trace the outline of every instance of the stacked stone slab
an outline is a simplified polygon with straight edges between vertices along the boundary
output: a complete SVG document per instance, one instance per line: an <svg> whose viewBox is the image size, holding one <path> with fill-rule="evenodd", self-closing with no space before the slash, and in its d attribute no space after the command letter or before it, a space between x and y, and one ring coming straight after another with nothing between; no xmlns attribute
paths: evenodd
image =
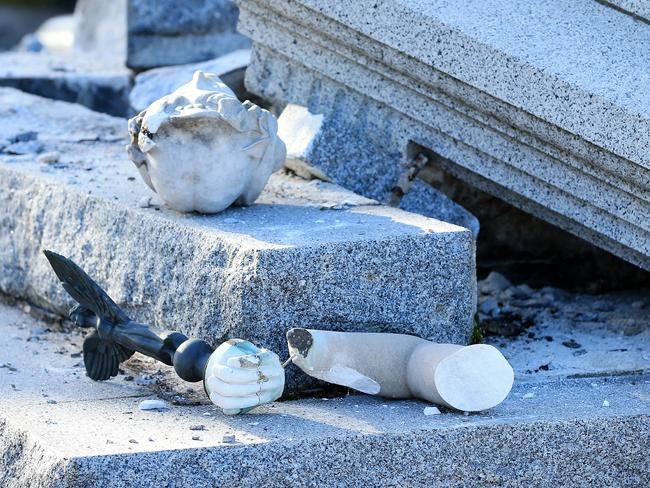
<svg viewBox="0 0 650 488"><path fill-rule="evenodd" d="M372 184L382 191L388 191L399 175L400 162L416 152L429 153L435 165L528 212L564 229L650 271L650 104L647 69L650 64L650 26L599 3L540 1L533 7L526 0L472 0L464 2L402 0L342 2L309 0L240 0L240 30L254 40L253 62L247 73L248 88L278 103L298 103L338 121L341 136L320 148L322 164L346 165L351 176L357 175L357 187Z"/></svg>
<svg viewBox="0 0 650 488"><path fill-rule="evenodd" d="M232 208L214 216L179 214L151 201L156 196L146 188L133 164L126 158L126 120L92 112L78 105L49 100L5 88L0 90L0 209L0 291L65 314L72 303L41 254L44 248L65 254L87 269L115 300L141 321L219 343L230 337L246 338L287 357L285 332L295 326L344 330L403 332L445 342L465 343L470 337L476 300L474 242L470 232L460 227L383 206L331 184L280 175L274 176L256 204L247 208Z"/></svg>
<svg viewBox="0 0 650 488"><path fill-rule="evenodd" d="M211 61L210 67L223 67L223 62L219 58L250 46L250 40L236 32L237 8L231 0L200 0L191 2L123 0L78 0L70 35L74 37L74 44L69 51L53 53L37 44L30 48L39 52L26 51L27 43L18 51L0 53L0 86L14 87L40 96L83 104L91 109L119 116L128 116L134 114L128 99L132 84L132 70L139 71L162 66ZM243 73L232 73L227 83L243 94Z"/></svg>

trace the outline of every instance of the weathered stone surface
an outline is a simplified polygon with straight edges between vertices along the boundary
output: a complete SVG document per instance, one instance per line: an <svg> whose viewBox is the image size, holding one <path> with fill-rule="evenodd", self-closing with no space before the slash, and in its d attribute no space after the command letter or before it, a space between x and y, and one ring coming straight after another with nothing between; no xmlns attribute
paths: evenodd
<svg viewBox="0 0 650 488"><path fill-rule="evenodd" d="M346 116L342 113L335 113L327 116L310 113L306 107L290 104L282 112L278 120L278 133L287 143L287 158L285 166L303 178L316 178L334 182L370 198L376 199L383 203L390 203L396 187L400 182L400 176L407 170L399 164L403 158L398 154L388 155L380 152L365 140L366 134L349 130L349 125L342 119ZM417 179L405 196L395 203L401 209L434 218L470 229L475 238L478 234L479 222L472 214L426 183ZM378 170L373 174L378 167L392 166L394 169L387 173Z"/></svg>
<svg viewBox="0 0 650 488"><path fill-rule="evenodd" d="M11 487L63 487L258 486L456 486L461 479L473 486L644 486L650 474L647 453L650 448L650 377L646 374L571 379L534 374L526 381L519 377L509 398L493 410L468 416L441 408L441 415L426 416L423 411L429 404L417 401L393 401L362 395L271 403L238 417L226 417L205 399L199 387L188 393L186 383L139 386L132 379L140 372L156 372L158 365L140 364L138 355L125 364L126 374L107 382L94 382L85 376L77 354L81 346L81 331L49 332L53 324L40 322L12 308L0 304L0 334L10 339L0 343L0 390L0 485ZM167 392L169 409L162 411L139 411L140 401L156 398L155 390Z"/></svg>
<svg viewBox="0 0 650 488"><path fill-rule="evenodd" d="M71 302L40 253L45 247L69 256L87 269L115 300L140 320L218 342L229 337L243 337L286 356L285 332L292 326L353 330L406 332L441 341L466 343L471 330L476 297L473 240L469 230L383 206L331 184L275 175L256 204L245 208L233 208L213 216L182 214L149 203L153 195L142 183L135 167L126 159L126 121L88 111L81 107L4 89L0 91L0 140L10 141L27 132L35 133L44 154L56 154L55 162L39 163L35 154L16 155L0 154L0 206L6 210L0 219L0 290L64 313Z"/></svg>
<svg viewBox="0 0 650 488"><path fill-rule="evenodd" d="M250 40L236 31L238 9L232 0L199 0L180 2L173 0L160 0L153 2L146 0L130 0L128 4L127 25L128 40L127 55L127 66L136 69L146 69L163 66L200 62L221 56L235 50L250 47Z"/></svg>
<svg viewBox="0 0 650 488"><path fill-rule="evenodd" d="M372 154L372 173L390 181L398 168L395 160L426 149L437 156L435 164L470 183L643 268L650 269L650 160L646 149L650 142L650 103L641 66L648 66L647 25L595 2L559 3L550 0L536 3L533 9L523 0L473 1L462 6L443 0L425 3L414 0L362 1L349 5L336 2L240 0L240 30L254 39L253 63L246 73L249 88L278 103L295 103L308 106L311 112L340 117L348 133L362 135ZM367 177L362 156L347 160L361 182ZM327 150L335 154L337 141L334 137Z"/></svg>
<svg viewBox="0 0 650 488"><path fill-rule="evenodd" d="M194 72L198 70L215 74L239 96L242 90L243 74L250 60L250 49L241 49L202 63L198 63L152 69L139 74L135 77L134 84L129 96L130 103L134 112L138 113L147 108L155 101L171 93L181 86L192 80Z"/></svg>
<svg viewBox="0 0 650 488"><path fill-rule="evenodd" d="M130 111L128 98L131 85L131 72L118 64L107 63L105 59L100 59L94 55L78 53L67 55L58 55L45 52L0 52L0 86L11 87L48 98L78 103L97 111L120 116L129 115Z"/></svg>
<svg viewBox="0 0 650 488"><path fill-rule="evenodd" d="M434 218L460 226L469 229L475 238L478 235L480 227L478 220L470 213L461 206L451 200L445 195L420 179L416 179L409 190L400 201L398 207L403 210L420 214L429 217Z"/></svg>

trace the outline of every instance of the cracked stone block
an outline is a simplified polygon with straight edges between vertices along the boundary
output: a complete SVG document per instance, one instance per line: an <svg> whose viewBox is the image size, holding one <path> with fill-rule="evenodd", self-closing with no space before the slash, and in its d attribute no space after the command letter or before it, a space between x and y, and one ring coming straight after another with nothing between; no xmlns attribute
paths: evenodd
<svg viewBox="0 0 650 488"><path fill-rule="evenodd" d="M362 183L370 173L390 181L412 149L437 154L439 169L532 215L561 228L645 270L650 270L650 142L650 101L644 67L650 65L650 50L642 48L650 30L649 25L597 2L537 1L533 9L526 0L472 0L465 2L403 0L336 2L313 0L238 0L240 11L239 30L254 39L253 56L245 77L249 89L277 104L296 103L324 116L342 118L354 133L333 133L320 150L327 164L347 164ZM364 152L372 157L351 157L342 163L332 156L347 138L362 135Z"/></svg>
<svg viewBox="0 0 650 488"><path fill-rule="evenodd" d="M278 134L286 142L287 150L286 167L300 176L307 179L314 178L334 182L370 198L388 203L404 169L399 163L404 160L399 154L385 155L367 140L367 135L355 130L340 112L345 109L339 106L339 112L328 116L311 113L306 107L290 104L284 109L278 120ZM478 234L479 222L473 215L439 191L418 178L397 205L402 209L434 218L470 229L475 238ZM387 166L386 162L391 163L391 170L386 172L377 170Z"/></svg>
<svg viewBox="0 0 650 488"><path fill-rule="evenodd" d="M87 110L81 106L45 99L6 88L0 90L0 141L27 139L40 142L42 154L10 154L0 151L0 206L5 210L0 219L0 290L65 315L72 303L41 253L45 248L68 256L88 271L135 319L217 343L232 337L246 338L287 358L285 332L294 326L343 330L403 332L442 342L466 343L470 336L476 301L474 241L470 232L463 228L383 205L333 184L316 180L311 181L276 173L254 206L229 209L217 215L180 214L158 204L125 154L127 121ZM293 370L287 384L296 386L306 379Z"/></svg>

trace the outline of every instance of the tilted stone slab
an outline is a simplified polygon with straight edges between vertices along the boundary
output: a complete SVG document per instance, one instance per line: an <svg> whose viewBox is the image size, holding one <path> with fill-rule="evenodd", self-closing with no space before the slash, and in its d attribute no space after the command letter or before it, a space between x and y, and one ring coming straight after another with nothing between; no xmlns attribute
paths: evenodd
<svg viewBox="0 0 650 488"><path fill-rule="evenodd" d="M46 248L65 254L87 269L118 303L140 320L218 343L229 337L242 337L286 355L285 332L293 326L347 330L404 332L444 342L466 342L470 334L476 298L474 244L469 230L387 207L327 183L275 174L255 206L234 208L213 216L179 214L156 204L144 209L154 195L147 189L124 152L126 121L89 111L80 106L43 99L6 88L0 92L0 141L0 192L0 290L63 313L71 303L40 251ZM12 155L17 143L6 145L17 138L40 145L41 154Z"/></svg>
<svg viewBox="0 0 650 488"><path fill-rule="evenodd" d="M519 487L598 486L643 487L650 475L647 457L650 446L650 406L647 393L650 382L648 374L602 378L566 379L516 383L512 393L501 405L487 412L468 415L443 409L440 415L424 416L425 403L418 401L394 401L364 395L277 402L260 407L246 415L226 417L215 406L200 400L199 388L186 406L168 403L168 411L139 411L139 402L157 397L148 387L139 386L122 375L108 382L94 382L84 375L79 358L69 356L78 352L82 341L77 330L67 334L43 332L49 325L0 304L0 334L11 339L0 343L0 355L4 365L0 370L0 485L11 487L76 488L190 486L202 487L217 486L257 487L264 486L454 486L458 485ZM187 383L169 393L187 398Z"/></svg>
<svg viewBox="0 0 650 488"><path fill-rule="evenodd" d="M648 26L596 2L560 3L549 1L537 2L534 9L522 0L469 2L462 5L441 1L423 3L412 0L360 1L348 6L337 2L240 0L240 30L254 39L253 61L247 72L248 88L276 102L307 105L312 113L322 113L341 126L341 136L321 148L322 166L348 164L351 178L357 173L357 185L375 184L378 191L388 191L398 178L400 162L417 151L430 152L435 165L520 208L581 237L645 269L650 269L650 161L647 150L650 135L650 104L639 67L647 65L649 49L640 49L647 38ZM337 151L354 158L337 159ZM355 141L364 140L355 154ZM367 173L377 175L368 183Z"/></svg>

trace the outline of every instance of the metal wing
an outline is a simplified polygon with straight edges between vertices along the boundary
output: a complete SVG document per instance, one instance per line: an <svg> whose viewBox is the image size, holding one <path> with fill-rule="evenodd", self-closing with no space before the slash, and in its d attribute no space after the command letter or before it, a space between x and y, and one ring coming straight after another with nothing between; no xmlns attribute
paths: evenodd
<svg viewBox="0 0 650 488"><path fill-rule="evenodd" d="M113 324L118 324L126 322L129 318L122 309L120 309L101 287L94 282L82 269L69 259L63 256L45 249L44 253L57 276L62 283L64 288L79 304L95 313L98 317Z"/></svg>
<svg viewBox="0 0 650 488"><path fill-rule="evenodd" d="M98 381L107 380L117 375L119 371L119 364L133 355L134 351L109 340L101 339L96 331L94 331L86 337L83 344L83 352L84 362L87 374L92 379Z"/></svg>

